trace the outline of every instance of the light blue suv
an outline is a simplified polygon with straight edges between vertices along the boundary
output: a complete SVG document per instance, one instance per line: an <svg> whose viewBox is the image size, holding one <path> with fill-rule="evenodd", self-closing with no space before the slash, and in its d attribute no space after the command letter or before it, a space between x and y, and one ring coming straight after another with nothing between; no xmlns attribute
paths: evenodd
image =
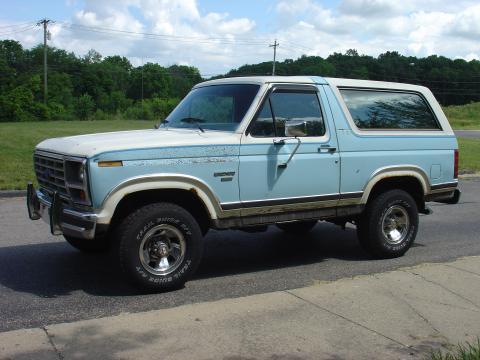
<svg viewBox="0 0 480 360"><path fill-rule="evenodd" d="M209 229L243 229L249 231L264 231L270 223L298 236L298 240L321 219L343 226L348 222L356 224L360 244L375 257L387 258L401 256L410 248L416 236L419 223L418 213L430 213L427 201L457 203L461 192L457 189L458 145L453 132L440 106L427 88L406 84L314 77L248 77L208 81L197 85L156 129L97 134L51 139L38 144L34 154L34 163L39 189L28 185L28 209L31 220L42 218L50 224L52 234L63 235L69 243L80 250L92 252L105 250L109 245L116 245L121 265L128 277L141 288L156 291L181 287L197 267L202 257L203 237Z"/></svg>

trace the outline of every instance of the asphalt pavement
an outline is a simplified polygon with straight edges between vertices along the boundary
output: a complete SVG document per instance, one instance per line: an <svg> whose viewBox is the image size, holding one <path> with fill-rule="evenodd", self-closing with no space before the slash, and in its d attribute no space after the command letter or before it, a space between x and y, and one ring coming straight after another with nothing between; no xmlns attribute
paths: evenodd
<svg viewBox="0 0 480 360"><path fill-rule="evenodd" d="M115 359L210 360L252 360L256 359L277 360L339 359L424 360L429 358L432 351L447 351L457 344L475 343L480 333L480 256L462 258L451 262L419 265L389 272L325 282L302 288L192 304L166 309L124 314L74 322L54 324L43 327L0 332L0 358L29 360Z"/></svg>
<svg viewBox="0 0 480 360"><path fill-rule="evenodd" d="M460 182L463 196L458 205L432 204L434 215L422 216L416 243L404 257L390 260L372 260L358 246L353 226L343 230L331 224L319 223L310 234L301 238L284 234L273 226L265 233L249 234L238 231L212 231L207 235L205 256L196 275L183 289L171 293L143 295L124 282L114 259L103 255L85 255L72 248L59 237L50 236L46 223L28 221L23 198L0 199L0 332L103 317L125 313L134 313L196 303L299 288L312 285L326 280L333 280L364 274L378 273L427 262L449 261L463 256L480 255L480 178Z"/></svg>

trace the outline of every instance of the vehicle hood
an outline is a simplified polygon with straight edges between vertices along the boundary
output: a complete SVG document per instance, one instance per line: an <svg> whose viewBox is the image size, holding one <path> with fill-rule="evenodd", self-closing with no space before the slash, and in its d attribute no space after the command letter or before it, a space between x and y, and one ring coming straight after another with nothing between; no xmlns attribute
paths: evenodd
<svg viewBox="0 0 480 360"><path fill-rule="evenodd" d="M202 132L192 129L156 129L125 131L82 135L48 139L38 144L35 149L75 156L90 157L107 152L175 146L230 144L239 144L240 134L209 130Z"/></svg>

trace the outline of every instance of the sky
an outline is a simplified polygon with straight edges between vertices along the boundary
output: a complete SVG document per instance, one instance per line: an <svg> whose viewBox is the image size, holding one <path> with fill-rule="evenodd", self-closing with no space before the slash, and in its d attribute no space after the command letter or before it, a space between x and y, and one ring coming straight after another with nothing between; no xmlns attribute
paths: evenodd
<svg viewBox="0 0 480 360"><path fill-rule="evenodd" d="M146 62L156 62L166 66L177 64L196 66L205 77L224 73L241 65L273 60L273 49L269 46L276 38L280 45L277 50L278 60L295 59L304 54L326 57L332 53L355 49L361 54L376 56L387 51L398 51L402 54L423 57L434 54L467 60L480 59L480 2L476 0L324 0L76 0L0 0L0 39L16 39L29 49L43 41L43 32L34 24L44 17L54 21L49 27L51 34L49 45L71 51L82 57L92 48L104 56L115 55L125 56L136 66Z"/></svg>

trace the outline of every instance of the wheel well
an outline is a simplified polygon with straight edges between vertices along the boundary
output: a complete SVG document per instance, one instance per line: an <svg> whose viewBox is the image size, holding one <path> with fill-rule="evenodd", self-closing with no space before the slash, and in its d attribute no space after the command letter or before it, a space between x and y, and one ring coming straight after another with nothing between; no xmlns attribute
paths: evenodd
<svg viewBox="0 0 480 360"><path fill-rule="evenodd" d="M131 193L122 198L116 207L110 226L111 228L115 228L123 219L135 210L145 205L157 202L166 202L173 203L182 207L190 213L197 221L203 233L206 233L210 227L211 221L209 213L205 205L195 193L187 190L175 189L158 189L154 190L147 190Z"/></svg>
<svg viewBox="0 0 480 360"><path fill-rule="evenodd" d="M422 185L418 179L412 176L402 176L400 177L395 177L383 179L377 182L372 189L370 193L368 198L368 202L373 199L380 194L386 191L394 189L400 189L405 191L411 195L415 201L420 212L425 208L424 191Z"/></svg>

